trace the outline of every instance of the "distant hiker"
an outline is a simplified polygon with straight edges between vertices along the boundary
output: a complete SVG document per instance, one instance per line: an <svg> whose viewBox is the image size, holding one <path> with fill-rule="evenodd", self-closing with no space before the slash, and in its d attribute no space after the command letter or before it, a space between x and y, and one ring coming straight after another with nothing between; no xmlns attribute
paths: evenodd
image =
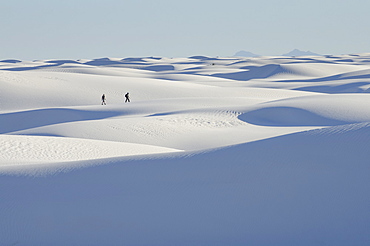
<svg viewBox="0 0 370 246"><path fill-rule="evenodd" d="M106 98L105 94L103 94L101 99L102 101L102 105L106 105Z"/></svg>
<svg viewBox="0 0 370 246"><path fill-rule="evenodd" d="M125 95L126 101L125 99L125 103L130 102L129 96L129 92L128 91Z"/></svg>

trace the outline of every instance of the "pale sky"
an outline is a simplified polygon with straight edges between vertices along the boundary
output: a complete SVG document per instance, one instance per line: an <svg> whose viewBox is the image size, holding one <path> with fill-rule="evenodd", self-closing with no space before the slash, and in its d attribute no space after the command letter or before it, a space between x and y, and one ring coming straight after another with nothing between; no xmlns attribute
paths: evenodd
<svg viewBox="0 0 370 246"><path fill-rule="evenodd" d="M0 59L19 59L24 60L47 59L88 59L104 57L136 57L141 56L186 57L195 55L218 56L233 56L237 51L244 50L261 55L280 55L296 48L321 54L346 54L370 52L370 0L362 0L242 0L97 0L0 0Z"/></svg>

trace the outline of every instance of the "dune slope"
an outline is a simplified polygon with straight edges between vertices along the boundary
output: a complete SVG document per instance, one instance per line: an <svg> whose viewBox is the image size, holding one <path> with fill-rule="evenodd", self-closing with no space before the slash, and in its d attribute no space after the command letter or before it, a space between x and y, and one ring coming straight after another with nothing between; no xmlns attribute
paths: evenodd
<svg viewBox="0 0 370 246"><path fill-rule="evenodd" d="M102 245L188 245L193 243L207 245L243 245L247 243L253 245L312 245L318 241L330 245L365 245L370 242L370 238L366 228L370 217L368 210L369 199L368 192L370 170L366 145L370 136L370 127L368 123L333 127L258 141L209 152L194 153L190 155L152 156L145 160L108 159L95 161L97 166L56 174L38 178L26 176L1 176L1 187L10 187L2 190L1 217L0 228L5 234L1 241L6 244L17 242L33 245Z"/></svg>

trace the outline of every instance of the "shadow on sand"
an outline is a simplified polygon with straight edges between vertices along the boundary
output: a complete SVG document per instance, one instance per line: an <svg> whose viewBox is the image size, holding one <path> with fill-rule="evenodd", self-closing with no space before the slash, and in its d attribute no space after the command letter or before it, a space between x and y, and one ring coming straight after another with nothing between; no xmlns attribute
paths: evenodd
<svg viewBox="0 0 370 246"><path fill-rule="evenodd" d="M23 130L52 125L64 123L102 119L112 117L119 115L119 113L112 111L98 111L78 110L74 109L54 108L49 109L43 109L33 110L11 113L0 114L0 134L4 134L13 132Z"/></svg>
<svg viewBox="0 0 370 246"><path fill-rule="evenodd" d="M238 116L239 119L245 122L255 125L266 126L283 127L324 126L333 126L342 125L350 123L358 123L356 122L349 122L332 119L322 116L310 111L303 109L291 107L266 107L268 108L263 108L244 113Z"/></svg>

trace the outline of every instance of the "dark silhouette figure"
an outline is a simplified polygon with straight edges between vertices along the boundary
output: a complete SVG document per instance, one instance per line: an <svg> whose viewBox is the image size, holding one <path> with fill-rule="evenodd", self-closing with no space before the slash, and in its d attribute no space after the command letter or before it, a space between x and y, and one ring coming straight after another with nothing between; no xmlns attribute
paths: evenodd
<svg viewBox="0 0 370 246"><path fill-rule="evenodd" d="M125 95L126 101L125 99L125 103L130 102L129 93L128 91Z"/></svg>
<svg viewBox="0 0 370 246"><path fill-rule="evenodd" d="M102 105L106 105L106 98L105 94L103 94L101 99L102 101Z"/></svg>

